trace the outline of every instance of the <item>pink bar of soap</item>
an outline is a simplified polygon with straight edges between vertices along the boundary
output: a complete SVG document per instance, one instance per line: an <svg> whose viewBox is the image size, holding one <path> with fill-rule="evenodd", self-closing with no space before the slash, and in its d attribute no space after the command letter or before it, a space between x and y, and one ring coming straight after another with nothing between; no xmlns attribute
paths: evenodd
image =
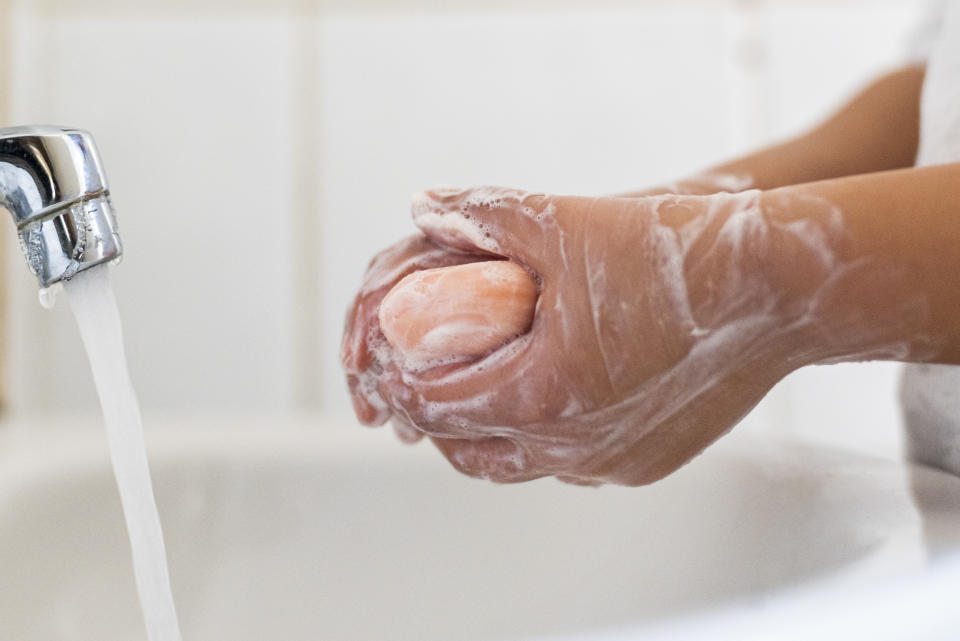
<svg viewBox="0 0 960 641"><path fill-rule="evenodd" d="M381 303L379 314L381 329L388 342L411 362L426 362L482 355L509 339L526 331L532 323L538 293L536 281L523 267L507 261L487 261L448 267L423 270L408 275L390 290Z"/></svg>

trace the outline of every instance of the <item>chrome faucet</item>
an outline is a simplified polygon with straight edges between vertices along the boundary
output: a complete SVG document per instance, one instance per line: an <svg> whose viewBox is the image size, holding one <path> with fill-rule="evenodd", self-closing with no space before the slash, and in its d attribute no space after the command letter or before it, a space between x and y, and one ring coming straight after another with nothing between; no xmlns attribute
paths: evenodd
<svg viewBox="0 0 960 641"><path fill-rule="evenodd" d="M93 266L121 258L122 251L115 215L102 165L94 141L88 132L78 129L49 126L26 126L0 129L0 206L10 212L17 227L21 246L31 271L37 276L41 287L48 287Z"/></svg>

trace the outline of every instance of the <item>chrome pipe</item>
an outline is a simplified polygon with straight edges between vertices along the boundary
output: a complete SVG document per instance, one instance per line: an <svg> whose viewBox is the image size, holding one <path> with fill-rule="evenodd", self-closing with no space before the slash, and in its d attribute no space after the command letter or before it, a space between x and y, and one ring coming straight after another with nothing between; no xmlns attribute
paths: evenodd
<svg viewBox="0 0 960 641"><path fill-rule="evenodd" d="M24 126L0 129L0 206L10 213L16 225L22 249L30 270L37 276L41 287L48 287L95 265L119 259L123 254L116 218L102 164L92 136L84 130L51 126Z"/></svg>

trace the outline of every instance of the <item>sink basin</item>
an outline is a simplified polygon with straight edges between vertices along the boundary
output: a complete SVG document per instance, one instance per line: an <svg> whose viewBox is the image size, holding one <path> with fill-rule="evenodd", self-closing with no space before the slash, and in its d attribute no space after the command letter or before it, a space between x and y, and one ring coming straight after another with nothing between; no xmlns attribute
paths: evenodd
<svg viewBox="0 0 960 641"><path fill-rule="evenodd" d="M148 416L148 441L158 503L166 534L173 588L186 641L338 640L495 640L571 633L678 616L762 596L826 576L862 585L924 564L925 546L960 549L960 479L887 460L735 431L678 473L648 488L580 488L547 479L518 486L496 486L457 475L428 444L401 447L387 430L364 430L349 423L309 417L234 421L151 421ZM145 638L137 604L121 512L101 429L93 422L64 429L24 420L0 429L0 638L21 641L126 641Z"/></svg>

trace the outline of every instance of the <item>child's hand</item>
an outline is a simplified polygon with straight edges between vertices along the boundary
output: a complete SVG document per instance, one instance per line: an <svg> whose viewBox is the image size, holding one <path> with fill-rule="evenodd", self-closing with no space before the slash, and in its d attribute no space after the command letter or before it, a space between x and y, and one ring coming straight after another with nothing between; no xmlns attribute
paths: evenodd
<svg viewBox="0 0 960 641"><path fill-rule="evenodd" d="M380 424L392 415L402 434L426 433L454 466L466 473L508 483L549 475L577 483L613 482L632 485L652 482L677 468L738 422L784 374L823 355L804 350L808 335L816 332L815 302L832 266L831 226L838 222L827 213L798 225L771 224L760 207L760 191L702 197L594 198L533 194L507 189L481 189L424 193L413 205L414 220L429 239L411 238L376 257L347 320L343 359L359 419ZM481 359L418 371L408 367L384 339L377 320L378 303L394 284L413 270L481 260L492 256L505 257L530 269L540 280L539 300L530 332Z"/></svg>

